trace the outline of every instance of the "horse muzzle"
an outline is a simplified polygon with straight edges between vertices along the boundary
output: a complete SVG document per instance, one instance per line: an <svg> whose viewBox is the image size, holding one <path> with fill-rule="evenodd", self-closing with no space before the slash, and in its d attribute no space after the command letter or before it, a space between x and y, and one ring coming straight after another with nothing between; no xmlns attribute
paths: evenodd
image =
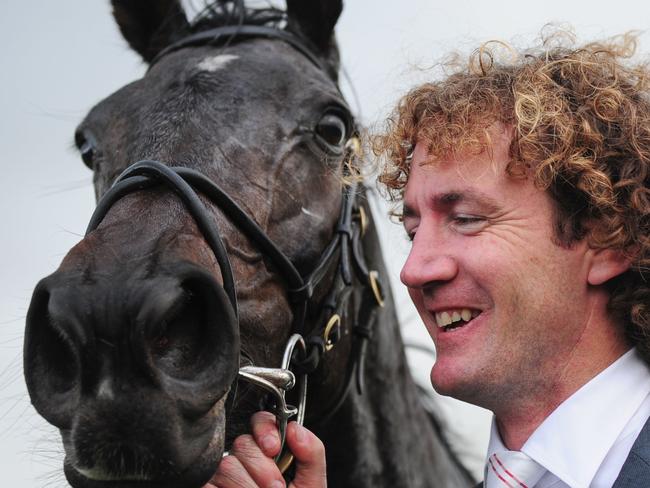
<svg viewBox="0 0 650 488"><path fill-rule="evenodd" d="M76 488L147 486L183 487L202 486L214 471L224 449L225 397L236 379L239 366L239 334L236 316L228 297L214 276L188 262L159 268L148 274L128 272L123 280L116 276L94 279L62 269L40 282L34 293L28 314L24 348L24 369L27 386L34 408L49 422L60 429L66 451L65 471L69 481Z"/></svg>

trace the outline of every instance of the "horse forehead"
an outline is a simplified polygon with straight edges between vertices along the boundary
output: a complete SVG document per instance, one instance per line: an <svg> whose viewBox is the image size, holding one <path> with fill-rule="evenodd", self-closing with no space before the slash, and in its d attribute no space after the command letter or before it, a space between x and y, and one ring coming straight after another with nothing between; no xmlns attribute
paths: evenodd
<svg viewBox="0 0 650 488"><path fill-rule="evenodd" d="M239 55L229 54L220 54L203 57L196 65L196 70L201 71L214 72L224 68L230 63L239 59Z"/></svg>

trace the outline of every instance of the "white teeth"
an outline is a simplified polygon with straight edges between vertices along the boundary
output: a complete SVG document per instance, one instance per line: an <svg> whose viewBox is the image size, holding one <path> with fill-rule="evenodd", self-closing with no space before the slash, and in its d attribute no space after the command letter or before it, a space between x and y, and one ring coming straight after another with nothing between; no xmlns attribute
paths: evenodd
<svg viewBox="0 0 650 488"><path fill-rule="evenodd" d="M440 319L438 320L438 324L439 326L443 326L450 325L452 322L450 315L446 312L442 312L440 315Z"/></svg>
<svg viewBox="0 0 650 488"><path fill-rule="evenodd" d="M462 309L451 310L440 312L436 312L435 317L436 323L438 327L442 328L457 322L461 321L468 322L480 314L480 311L464 308Z"/></svg>

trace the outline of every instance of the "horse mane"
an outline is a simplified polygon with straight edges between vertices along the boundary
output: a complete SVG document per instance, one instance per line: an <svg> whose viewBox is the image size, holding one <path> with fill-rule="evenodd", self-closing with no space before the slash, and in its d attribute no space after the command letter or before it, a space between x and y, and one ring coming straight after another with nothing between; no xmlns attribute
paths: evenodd
<svg viewBox="0 0 650 488"><path fill-rule="evenodd" d="M270 5L266 7L251 7L247 6L244 0L214 0L207 3L198 13L192 21L190 26L191 32L200 32L208 29L225 26L250 25L274 27L279 29L285 27L287 20L287 14L285 11Z"/></svg>
<svg viewBox="0 0 650 488"><path fill-rule="evenodd" d="M189 25L189 33L196 33L219 27L251 25L277 28L281 30L287 30L297 37L316 54L320 56L327 64L330 77L337 83L340 60L337 45L333 41L328 52L324 53L314 48L311 40L302 32L298 29L293 29L286 11L269 4L263 7L252 7L246 5L246 0L206 0L206 4L196 15Z"/></svg>

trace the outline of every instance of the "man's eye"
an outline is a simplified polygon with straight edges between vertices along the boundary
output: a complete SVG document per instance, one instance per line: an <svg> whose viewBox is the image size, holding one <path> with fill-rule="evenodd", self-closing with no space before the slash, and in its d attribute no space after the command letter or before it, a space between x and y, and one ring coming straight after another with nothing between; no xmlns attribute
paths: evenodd
<svg viewBox="0 0 650 488"><path fill-rule="evenodd" d="M482 222L485 220L483 217L458 215L460 216L454 216L454 222L463 225L470 225L475 223Z"/></svg>
<svg viewBox="0 0 650 488"><path fill-rule="evenodd" d="M463 232L472 232L480 230L486 225L487 221L486 217L471 215L466 215L460 214L452 217L452 224L459 230Z"/></svg>

